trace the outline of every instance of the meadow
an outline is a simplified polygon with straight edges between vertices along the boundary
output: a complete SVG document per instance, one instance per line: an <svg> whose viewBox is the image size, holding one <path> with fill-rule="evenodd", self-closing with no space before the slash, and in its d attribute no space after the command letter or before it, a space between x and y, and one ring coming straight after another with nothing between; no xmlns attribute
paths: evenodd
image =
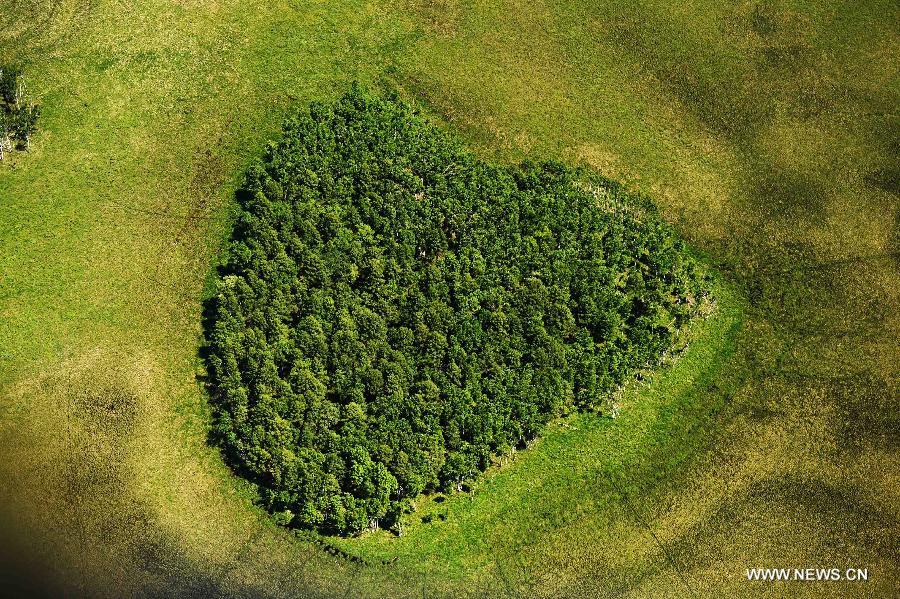
<svg viewBox="0 0 900 599"><path fill-rule="evenodd" d="M214 1L0 0L0 63L19 62L44 110L32 146L0 164L0 525L17 566L40 574L42 582L98 596L226 594L236 596L784 596L786 586L744 580L749 567L868 567L869 583L794 583L789 593L800 596L886 596L899 591L900 491L897 399L900 395L900 210L898 206L898 9L894 2L697 2L675 7L663 2L471 2L410 0L385 3ZM382 533L349 539L297 536L273 524L207 441L209 418L200 357L201 303L229 228L241 175L289 113L311 99L332 99L354 81L396 90L491 161L552 157L587 166L655 197L665 217L721 275L718 311L692 330L688 349L677 361L629 388L620 419L582 415L554 423L536 445L489 473L472 494L427 497L401 539Z"/></svg>

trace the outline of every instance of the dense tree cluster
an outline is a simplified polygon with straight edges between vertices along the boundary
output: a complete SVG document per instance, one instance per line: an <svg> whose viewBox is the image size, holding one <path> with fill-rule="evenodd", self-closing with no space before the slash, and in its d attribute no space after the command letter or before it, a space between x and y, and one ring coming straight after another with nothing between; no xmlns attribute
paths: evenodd
<svg viewBox="0 0 900 599"><path fill-rule="evenodd" d="M0 161L4 158L5 154L17 147L27 150L30 144L30 140L37 127L37 121L40 114L40 107L29 100L25 83L19 67L0 65Z"/></svg>
<svg viewBox="0 0 900 599"><path fill-rule="evenodd" d="M409 499L428 490L455 487L487 467L493 456L525 444L550 419L574 409L597 409L634 369L655 361L670 344L675 331L693 315L706 292L706 281L669 226L659 219L648 202L626 195L613 184L554 163L499 167L483 162L397 100L382 100L355 88L332 105L315 104L286 124L282 141L269 145L264 160L250 171L240 198L241 210L211 309L208 327L209 371L216 417L214 430L232 463L259 486L266 507L294 525L348 534L376 525L380 517L394 521Z"/></svg>

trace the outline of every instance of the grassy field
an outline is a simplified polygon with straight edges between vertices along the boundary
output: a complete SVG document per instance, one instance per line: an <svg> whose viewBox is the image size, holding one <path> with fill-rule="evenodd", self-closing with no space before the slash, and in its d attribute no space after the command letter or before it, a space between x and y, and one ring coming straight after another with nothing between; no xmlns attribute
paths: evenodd
<svg viewBox="0 0 900 599"><path fill-rule="evenodd" d="M612 2L363 2L107 0L0 0L0 62L19 60L45 111L32 150L0 166L0 528L18 565L94 595L381 596L886 596L900 592L900 456L898 402L900 395L900 210L898 204L900 10L894 2ZM229 222L231 195L243 171L290 110L310 99L333 97L354 79L395 88L492 160L550 156L593 167L657 198L663 212L725 277L719 311L701 328L682 360L629 391L626 411L614 422L581 415L551 427L544 439L480 483L475 494L422 502L419 519L400 540L383 535L325 542L365 561L340 558L269 523L206 441L207 412L197 356L203 287ZM768 584L744 581L745 567L869 567L870 583Z"/></svg>

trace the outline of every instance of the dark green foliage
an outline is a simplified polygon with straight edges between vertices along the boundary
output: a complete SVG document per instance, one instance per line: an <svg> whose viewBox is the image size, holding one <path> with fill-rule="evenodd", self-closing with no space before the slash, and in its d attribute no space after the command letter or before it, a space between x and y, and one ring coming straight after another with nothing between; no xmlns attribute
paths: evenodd
<svg viewBox="0 0 900 599"><path fill-rule="evenodd" d="M15 104L18 98L19 85L21 76L21 69L12 65L0 66L0 102L7 105L11 105Z"/></svg>
<svg viewBox="0 0 900 599"><path fill-rule="evenodd" d="M484 163L399 102L377 99L355 88L333 106L315 105L286 124L283 141L269 145L264 161L252 169L240 197L241 211L211 311L208 360L216 417L215 431L233 464L259 485L266 508L290 518L293 525L348 534L376 524L378 519L396 520L409 498L433 489L457 487L488 466L493 456L531 440L548 420L575 408L597 409L634 369L655 362L706 294L706 282L678 239L646 201L627 196L614 185L554 163L499 167Z"/></svg>
<svg viewBox="0 0 900 599"><path fill-rule="evenodd" d="M13 66L0 66L0 159L2 159L5 145L9 140L15 140L20 148L28 149L31 137L37 128L37 123L40 113L40 107L28 101L20 69Z"/></svg>

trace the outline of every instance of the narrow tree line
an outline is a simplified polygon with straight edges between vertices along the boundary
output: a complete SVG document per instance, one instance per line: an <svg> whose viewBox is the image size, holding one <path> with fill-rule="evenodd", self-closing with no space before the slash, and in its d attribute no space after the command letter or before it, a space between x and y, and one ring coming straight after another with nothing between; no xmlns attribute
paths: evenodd
<svg viewBox="0 0 900 599"><path fill-rule="evenodd" d="M37 123L41 109L30 99L21 69L10 65L1 65L0 70L0 160L4 159L8 153L16 149L28 151L31 139L37 128Z"/></svg>

